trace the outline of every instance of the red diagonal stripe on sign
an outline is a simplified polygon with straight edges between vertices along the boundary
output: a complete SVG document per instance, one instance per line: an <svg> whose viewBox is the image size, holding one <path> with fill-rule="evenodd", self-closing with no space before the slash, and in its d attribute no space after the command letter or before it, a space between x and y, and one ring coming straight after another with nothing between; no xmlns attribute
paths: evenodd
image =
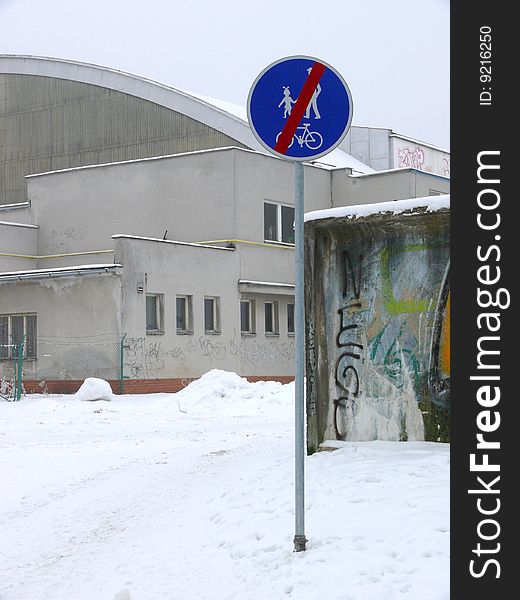
<svg viewBox="0 0 520 600"><path fill-rule="evenodd" d="M326 69L326 66L316 61L312 67L288 119L282 131L274 148L275 151L284 154L286 153L292 138L301 120L322 76Z"/></svg>

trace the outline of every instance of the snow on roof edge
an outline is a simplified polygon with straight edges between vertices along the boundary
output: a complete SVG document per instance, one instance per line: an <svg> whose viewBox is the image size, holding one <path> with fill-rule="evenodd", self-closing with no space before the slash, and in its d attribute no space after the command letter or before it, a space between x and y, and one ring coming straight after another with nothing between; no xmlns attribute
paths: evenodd
<svg viewBox="0 0 520 600"><path fill-rule="evenodd" d="M450 194L442 194L444 195L429 196L425 197L358 205L354 205L314 211L309 212L304 215L305 222L334 218L349 217L353 219L364 217L376 214L387 213L400 214L415 209L424 208L426 212L434 212L445 209L449 209L450 205Z"/></svg>
<svg viewBox="0 0 520 600"><path fill-rule="evenodd" d="M257 285L266 286L285 287L294 288L295 284L275 282L262 281L256 280L251 280L239 279L238 282L240 284Z"/></svg>

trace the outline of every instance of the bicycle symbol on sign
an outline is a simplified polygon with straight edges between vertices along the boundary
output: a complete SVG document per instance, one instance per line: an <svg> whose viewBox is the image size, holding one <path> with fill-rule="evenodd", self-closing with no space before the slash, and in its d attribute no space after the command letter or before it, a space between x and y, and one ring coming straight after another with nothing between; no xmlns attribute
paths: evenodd
<svg viewBox="0 0 520 600"><path fill-rule="evenodd" d="M316 150L320 148L323 143L323 139L322 135L318 132L309 130L310 123L304 123L303 125L298 127L295 133L288 146L289 149L293 144L295 140L296 140L302 149L304 145L310 150ZM277 143L282 132L279 132L275 139ZM298 130L302 131L301 135L298 135Z"/></svg>

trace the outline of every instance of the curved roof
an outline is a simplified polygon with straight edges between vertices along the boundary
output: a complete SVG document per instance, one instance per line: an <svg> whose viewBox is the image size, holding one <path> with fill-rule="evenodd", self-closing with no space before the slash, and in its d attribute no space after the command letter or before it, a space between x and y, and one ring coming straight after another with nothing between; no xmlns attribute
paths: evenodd
<svg viewBox="0 0 520 600"><path fill-rule="evenodd" d="M245 117L240 116L241 109L235 105L199 96L126 72L97 65L63 59L36 56L0 54L0 73L49 77L79 82L99 86L128 94L176 111L200 122L235 139L251 149L266 153L254 136ZM319 162L338 167L349 167L364 174L374 170L340 149L336 149Z"/></svg>

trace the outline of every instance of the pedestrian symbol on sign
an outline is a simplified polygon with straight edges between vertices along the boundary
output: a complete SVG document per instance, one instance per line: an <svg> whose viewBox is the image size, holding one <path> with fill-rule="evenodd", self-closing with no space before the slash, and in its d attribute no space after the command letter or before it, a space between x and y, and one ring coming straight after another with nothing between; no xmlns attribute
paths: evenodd
<svg viewBox="0 0 520 600"><path fill-rule="evenodd" d="M321 117L317 105L317 99L321 91L321 85L318 83L309 103L307 106L306 112L304 116L305 119L309 119L310 115L311 107L314 112L314 119L320 119ZM308 67L307 72L310 74L312 70L312 67Z"/></svg>
<svg viewBox="0 0 520 600"><path fill-rule="evenodd" d="M287 118L287 116L291 114L292 106L296 101L292 99L289 87L284 85L283 90L284 96L278 106L279 108L284 107L284 113L283 118Z"/></svg>
<svg viewBox="0 0 520 600"><path fill-rule="evenodd" d="M292 106L297 102L291 96L291 94L289 86L283 86L283 97L278 106L278 108L284 108L283 118L285 119L292 113ZM317 102L318 97L321 92L321 86L318 82L310 101L307 106L306 112L304 116L305 119L310 119L311 107L313 111L315 119L321 119L321 115L318 109ZM306 72L310 74L312 67L309 67Z"/></svg>

